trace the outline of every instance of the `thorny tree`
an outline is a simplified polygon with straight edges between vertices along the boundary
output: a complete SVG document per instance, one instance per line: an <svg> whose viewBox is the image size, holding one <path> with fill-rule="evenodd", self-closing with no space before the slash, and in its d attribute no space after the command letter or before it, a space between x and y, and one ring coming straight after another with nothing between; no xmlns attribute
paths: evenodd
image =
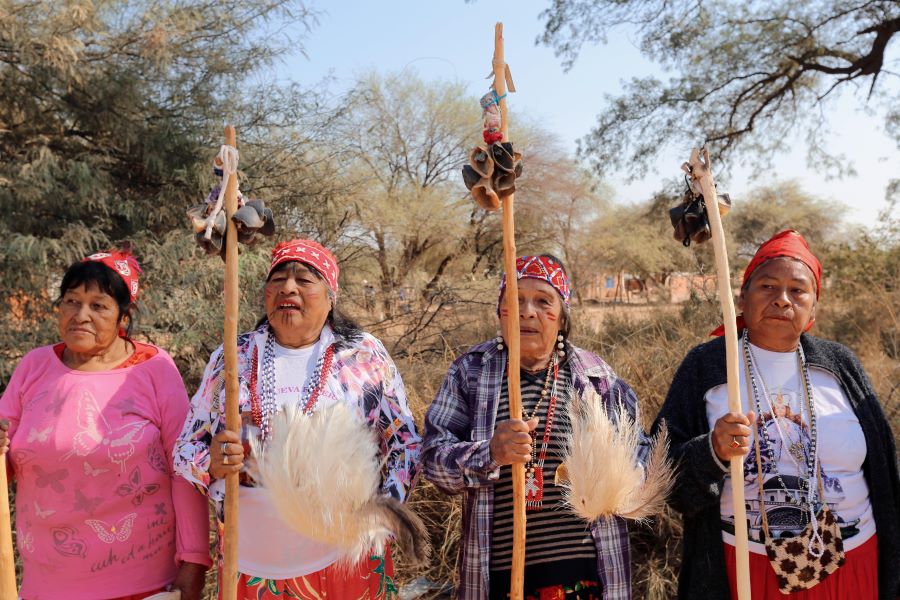
<svg viewBox="0 0 900 600"><path fill-rule="evenodd" d="M861 104L883 112L891 125L900 122L898 67L900 56L900 1L820 0L797 2L786 0L737 1L733 0L556 0L542 14L546 28L539 41L553 47L570 67L585 43L604 41L610 32L618 27L634 28L641 52L673 75L666 82L654 77L632 78L621 96L610 98L594 129L582 141L581 149L599 170L628 167L635 176L644 172L652 159L671 139L703 139L714 142L718 159L727 160L739 146L753 153L763 166L789 135L806 135L810 160L820 168L839 170L848 163L823 151L825 114L836 97L845 92L856 93ZM900 129L888 127L900 144Z"/></svg>
<svg viewBox="0 0 900 600"><path fill-rule="evenodd" d="M246 190L260 177L274 185L280 181L266 174L303 171L296 161L317 129L303 126L303 137L285 129L307 118L315 123L316 98L293 90L266 86L265 93L247 84L247 78L297 44L315 17L298 0L256 0L252 2L192 0L176 3L74 0L66 3L8 0L0 1L0 215L0 274L0 348L0 383L5 381L22 352L55 339L55 321L49 313L60 275L72 260L129 239L147 269L141 302L153 317L138 321L139 333L168 346L186 373L193 376L215 341L221 311L208 310L222 289L219 272L193 248L183 210L204 198L213 180L209 162L220 142L222 119L231 118L241 134Z"/></svg>

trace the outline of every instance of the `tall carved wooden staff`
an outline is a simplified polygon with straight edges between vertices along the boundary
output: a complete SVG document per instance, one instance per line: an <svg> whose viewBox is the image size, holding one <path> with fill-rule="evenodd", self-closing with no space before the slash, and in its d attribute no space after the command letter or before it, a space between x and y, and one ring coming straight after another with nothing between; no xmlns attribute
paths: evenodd
<svg viewBox="0 0 900 600"><path fill-rule="evenodd" d="M225 262L224 299L225 305L223 351L225 364L224 375L226 398L226 429L240 435L241 425L239 409L239 386L237 372L237 345L239 306L238 241L236 225L232 217L238 209L236 164L234 170L226 169L225 206L227 229L225 240ZM229 473L226 477L225 505L224 562L221 585L223 600L236 599L237 589L238 507L239 473ZM225 127L225 146L236 149L236 131L231 125Z"/></svg>
<svg viewBox="0 0 900 600"><path fill-rule="evenodd" d="M517 253L515 241L514 193L502 197L504 264L506 276L505 306L508 313L508 382L509 414L511 419L522 419L520 376L520 337L516 264ZM524 572L526 525L525 506L525 467L521 462L511 465L513 484L513 545L511 569L510 600L524 600ZM492 63L494 78L494 88L498 97L501 120L501 142L508 142L508 116L506 99L508 70L504 55L503 24L498 22L495 26L495 42Z"/></svg>
<svg viewBox="0 0 900 600"><path fill-rule="evenodd" d="M740 360L736 322L736 314L730 278L730 273L719 202L711 167L708 149L704 146L700 149L693 148L690 159L684 169L699 187L706 205L715 255L720 304L722 308L725 329L728 401L730 412L742 413L739 384ZM738 600L751 600L747 522L745 509L743 460L730 460L736 549L736 568Z"/></svg>
<svg viewBox="0 0 900 600"><path fill-rule="evenodd" d="M237 342L239 307L238 242L250 245L257 241L258 235L271 236L276 232L273 215L261 200L252 199L245 201L239 190L237 172L239 155L236 146L236 133L231 125L225 127L225 142L214 162L216 175L222 175L222 181L210 194L205 202L191 207L187 212L194 228L196 241L209 254L217 254L225 260L224 287L224 300L225 306L223 344L224 365L223 382L226 396L225 417L226 429L240 435L241 421L239 410L239 386L237 370ZM221 585L223 599L232 600L236 597L237 573L239 473L226 475L224 550L224 562Z"/></svg>
<svg viewBox="0 0 900 600"><path fill-rule="evenodd" d="M18 596L15 571L15 560L12 543L11 520L8 496L7 473L6 462L4 458L0 458L0 600L15 600Z"/></svg>
<svg viewBox="0 0 900 600"><path fill-rule="evenodd" d="M503 229L504 267L506 275L505 308L509 316L506 344L508 348L508 386L510 419L522 419L520 379L520 335L518 317L518 289L516 273L516 254L514 216L515 178L521 174L521 155L513 150L512 144L508 140L508 122L506 94L515 90L504 56L503 24L498 22L495 26L494 52L492 62L493 83L491 91L480 100L484 114L484 146L477 146L469 153L469 163L462 168L463 180L478 205L488 211L495 211L502 208ZM522 600L524 591L525 525L525 464L511 464L513 484L513 544L510 595L511 600Z"/></svg>

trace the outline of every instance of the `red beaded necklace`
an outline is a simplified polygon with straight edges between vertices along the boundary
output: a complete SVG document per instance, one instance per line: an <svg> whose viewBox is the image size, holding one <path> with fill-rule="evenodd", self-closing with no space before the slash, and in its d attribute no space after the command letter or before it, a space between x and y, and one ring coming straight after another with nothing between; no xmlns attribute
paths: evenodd
<svg viewBox="0 0 900 600"><path fill-rule="evenodd" d="M535 459L536 447L536 431L531 431L532 441L532 456L530 461L525 465L526 473L525 492L526 498L526 510L533 511L539 511L542 507L544 484L543 466L546 459L550 436L554 420L555 410L558 398L556 393L559 369L559 362L554 354L548 369L548 376L545 383L545 389L550 380L549 374L551 370L553 374L552 383L540 451Z"/></svg>
<svg viewBox="0 0 900 600"><path fill-rule="evenodd" d="M332 366L334 354L334 344L330 344L325 351L322 364L321 369L318 373L318 381L316 386L311 392L302 409L305 414L310 414L315 406L321 393L327 382L327 378ZM251 365L251 371L249 384L250 390L251 413L254 424L261 429L262 425L262 404L257 389L258 355L258 346L256 346L253 353Z"/></svg>

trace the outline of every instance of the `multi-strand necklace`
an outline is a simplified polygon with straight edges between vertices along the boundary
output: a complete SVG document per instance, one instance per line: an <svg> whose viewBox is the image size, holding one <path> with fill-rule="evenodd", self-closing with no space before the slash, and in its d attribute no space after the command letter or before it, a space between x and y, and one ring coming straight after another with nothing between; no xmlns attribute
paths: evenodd
<svg viewBox="0 0 900 600"><path fill-rule="evenodd" d="M804 403L800 402L799 411L798 436L795 441L789 431L782 427L775 404L772 400L772 396L764 378L759 373L759 376L770 413L783 448L787 449L789 455L799 472L804 468L801 463L808 461L808 454L803 443L803 427ZM758 371L758 361L751 345L748 345L749 353L752 359L754 367ZM784 403L783 394L779 390L779 399ZM786 405L785 410L790 407Z"/></svg>
<svg viewBox="0 0 900 600"><path fill-rule="evenodd" d="M530 432L532 439L531 458L525 465L525 490L526 510L537 511L542 508L544 485L543 467L546 459L558 396L557 389L559 366L559 361L555 352L551 357L544 383L539 399L527 420L531 420L536 416L544 398L549 398L544 430L539 452L537 448L537 428Z"/></svg>
<svg viewBox="0 0 900 600"><path fill-rule="evenodd" d="M262 440L267 440L271 433L271 415L277 412L277 406L275 388L275 336L270 327L264 345L261 369L259 367L258 346L254 348L251 370L250 385L251 412L254 423L260 430ZM333 362L334 344L330 344L323 353L319 355L313 375L309 379L300 398L303 413L307 415L314 413L320 395L325 386ZM257 371L261 374L262 380L257 394Z"/></svg>
<svg viewBox="0 0 900 600"><path fill-rule="evenodd" d="M817 448L817 422L808 368L802 346L798 345L797 354L800 373L806 389L810 430L810 442L809 451L795 454L787 444L770 399L768 401L774 423L784 446L788 448L790 456L797 464L800 477L800 496L793 493L786 485L778 468L773 446L773 440L769 437L768 429L764 423L760 428L764 442L765 451L772 469L774 476L785 493L789 503L809 512L811 520L815 521L815 499L816 487L814 483L819 466ZM762 418L762 410L757 375L765 384L760 370L751 349L746 329L742 340L746 362L749 366L750 382L757 414ZM802 407L801 405L800 439L802 442ZM762 473L760 473L757 485L762 486ZM806 491L806 498L801 494Z"/></svg>

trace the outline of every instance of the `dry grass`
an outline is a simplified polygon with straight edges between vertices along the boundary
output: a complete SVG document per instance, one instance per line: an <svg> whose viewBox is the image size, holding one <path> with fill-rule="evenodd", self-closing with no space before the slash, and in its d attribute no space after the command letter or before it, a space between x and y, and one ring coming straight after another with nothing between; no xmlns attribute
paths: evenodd
<svg viewBox="0 0 900 600"><path fill-rule="evenodd" d="M587 310L583 320L577 308L573 315L576 327L572 337L575 343L600 355L635 389L640 399L643 422L648 427L659 410L675 371L690 348L709 339L708 334L720 321L718 304L697 299L675 310L669 307L605 310ZM663 514L647 523L631 526L634 597L649 600L671 599L676 596L682 526L679 515L668 509ZM853 326L854 335L841 325L845 311L855 309L845 304L840 310L835 306L821 316L815 334L847 344L859 354L879 396L896 435L900 435L900 361L888 355L876 341L900 333L900 323L891 320ZM420 570L407 570L401 559L398 565L399 578L405 582L422 576L438 582L455 582L455 555L458 548L461 510L459 500L444 496L424 480L418 486L412 498L415 508L429 528L434 554L431 564ZM411 407L419 423L453 358L470 344L493 336L495 327L492 315L486 311L482 326L446 334L445 354L440 358L424 361L411 357L399 362L410 397ZM855 302L870 303L870 299L861 296Z"/></svg>
<svg viewBox="0 0 900 600"><path fill-rule="evenodd" d="M659 409L675 371L686 353L691 347L708 339L708 333L719 320L718 304L697 300L674 310L670 307L652 307L574 310L573 342L599 354L635 389L640 399L643 424L649 426ZM891 311L872 310L872 303L883 299L860 296L847 303L831 296L815 331L821 336L845 343L858 352L876 389L896 435L900 435L900 358L885 341L896 340L900 331L900 323L883 317ZM436 393L450 363L471 344L494 337L496 328L495 318L489 308L468 311L465 319L449 314L446 329L439 323L430 323L439 333L430 333L427 340L403 353L397 362L406 386L412 411L421 427L425 411ZM675 596L682 528L679 516L668 509L660 517L631 528L634 597L649 600L664 600ZM459 498L446 497L426 481L421 479L410 501L428 529L433 550L430 563L413 569L399 556L397 570L399 581L406 582L422 577L441 583L456 583L455 566L460 534L461 507ZM208 578L207 599L215 598L214 576L211 572ZM863 313L872 316L862 320ZM441 597L435 594L423 598Z"/></svg>

